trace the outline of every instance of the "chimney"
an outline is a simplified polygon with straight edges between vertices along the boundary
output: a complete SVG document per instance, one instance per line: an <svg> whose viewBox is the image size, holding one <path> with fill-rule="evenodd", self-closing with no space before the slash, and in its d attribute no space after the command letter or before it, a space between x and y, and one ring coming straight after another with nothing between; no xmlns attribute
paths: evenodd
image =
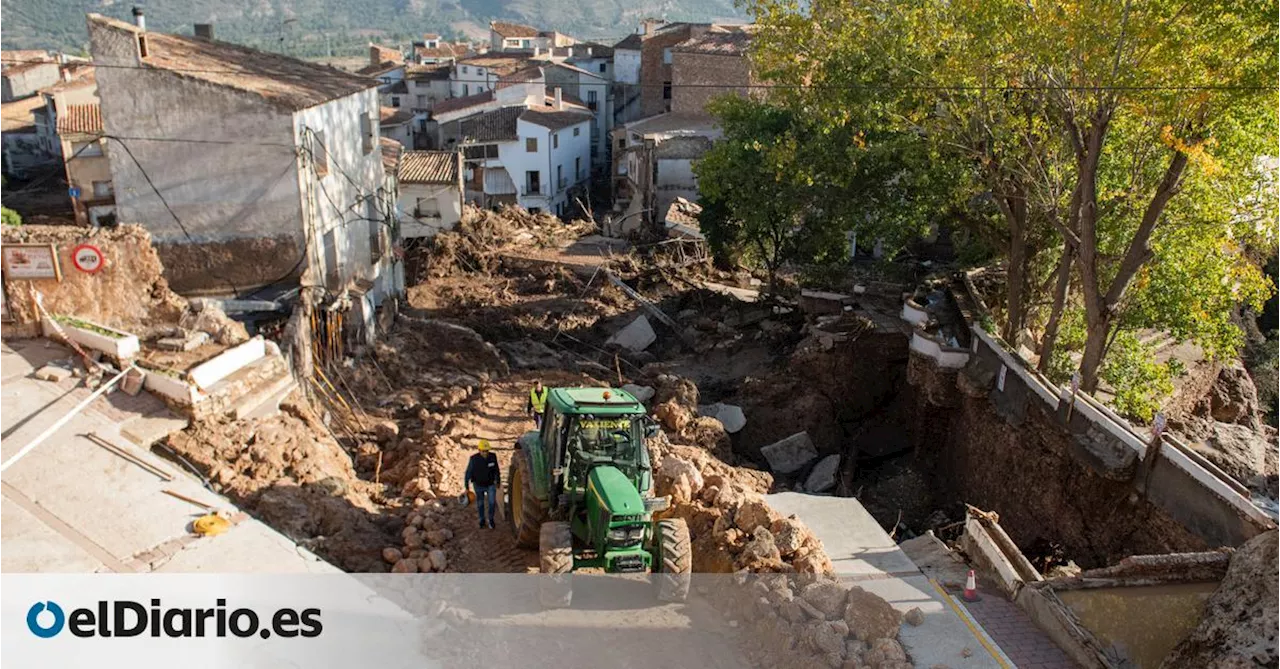
<svg viewBox="0 0 1280 669"><path fill-rule="evenodd" d="M135 5L132 9L132 14L134 18L135 25L140 29L145 30L145 20L144 13L141 7Z"/></svg>
<svg viewBox="0 0 1280 669"><path fill-rule="evenodd" d="M195 37L206 40L213 41L214 39L214 26L210 23L206 23L204 24L194 24L194 31Z"/></svg>
<svg viewBox="0 0 1280 669"><path fill-rule="evenodd" d="M370 44L369 49L369 64L375 66L381 64L380 49L376 45Z"/></svg>
<svg viewBox="0 0 1280 669"><path fill-rule="evenodd" d="M70 69L64 66L61 70L61 77L62 81L67 82L72 80L72 74Z"/></svg>
<svg viewBox="0 0 1280 669"><path fill-rule="evenodd" d="M553 108L558 111L562 110L563 108L562 89L559 87L555 87L554 92L554 101Z"/></svg>

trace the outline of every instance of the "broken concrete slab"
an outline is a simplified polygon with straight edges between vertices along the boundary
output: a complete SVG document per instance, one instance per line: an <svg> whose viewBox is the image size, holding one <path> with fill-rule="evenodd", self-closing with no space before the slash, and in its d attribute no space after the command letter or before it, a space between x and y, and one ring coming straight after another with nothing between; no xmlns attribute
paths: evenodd
<svg viewBox="0 0 1280 669"><path fill-rule="evenodd" d="M807 432L801 432L792 435L782 440L761 448L761 453L766 459L772 471L781 474L791 474L799 471L818 457L817 451Z"/></svg>
<svg viewBox="0 0 1280 669"><path fill-rule="evenodd" d="M641 315L608 339L607 344L615 344L623 348L636 352L642 351L652 344L658 339L656 333L646 317Z"/></svg>
<svg viewBox="0 0 1280 669"><path fill-rule="evenodd" d="M526 339L518 341L502 342L496 346L506 355L511 368L523 370L552 368L562 366L564 362L561 354L543 343L530 339Z"/></svg>
<svg viewBox="0 0 1280 669"><path fill-rule="evenodd" d="M735 405L720 403L699 407L699 415L714 418L722 424L727 432L731 434L739 432L746 425L746 418L741 408Z"/></svg>
<svg viewBox="0 0 1280 669"><path fill-rule="evenodd" d="M35 372L35 378L42 380L55 382L60 382L72 376L72 371L70 368L51 363L42 367Z"/></svg>
<svg viewBox="0 0 1280 669"><path fill-rule="evenodd" d="M185 337L171 337L161 339L156 342L157 347L164 350L175 351L190 351L200 347L210 340L209 334L202 331L198 331Z"/></svg>
<svg viewBox="0 0 1280 669"><path fill-rule="evenodd" d="M837 453L824 458L817 463L806 480L804 488L807 492L818 493L825 492L835 487L840 463L840 457Z"/></svg>
<svg viewBox="0 0 1280 669"><path fill-rule="evenodd" d="M800 304L804 312L812 314L822 314L839 313L843 311L845 306L852 303L853 298L847 295L827 292L803 290L801 294Z"/></svg>
<svg viewBox="0 0 1280 669"><path fill-rule="evenodd" d="M645 386L641 386L634 384L625 384L620 388L629 393L637 400L641 402L646 402L653 397L656 391L653 387Z"/></svg>

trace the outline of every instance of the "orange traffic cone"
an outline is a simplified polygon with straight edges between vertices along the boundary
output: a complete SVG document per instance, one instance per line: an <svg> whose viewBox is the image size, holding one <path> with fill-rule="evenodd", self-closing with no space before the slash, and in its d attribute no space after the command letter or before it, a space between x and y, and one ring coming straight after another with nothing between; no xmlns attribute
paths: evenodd
<svg viewBox="0 0 1280 669"><path fill-rule="evenodd" d="M979 597L976 591L976 579L974 570L969 570L967 575L966 584L962 596L965 601L971 602L975 602L979 600Z"/></svg>

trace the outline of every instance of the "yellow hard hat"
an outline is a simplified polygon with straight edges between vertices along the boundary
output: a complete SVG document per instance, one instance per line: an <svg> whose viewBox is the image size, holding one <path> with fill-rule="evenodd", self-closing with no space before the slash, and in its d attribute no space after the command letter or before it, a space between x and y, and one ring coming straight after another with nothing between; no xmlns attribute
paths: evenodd
<svg viewBox="0 0 1280 669"><path fill-rule="evenodd" d="M481 439L478 444L478 449L482 451L487 451L490 447L489 441L485 439Z"/></svg>

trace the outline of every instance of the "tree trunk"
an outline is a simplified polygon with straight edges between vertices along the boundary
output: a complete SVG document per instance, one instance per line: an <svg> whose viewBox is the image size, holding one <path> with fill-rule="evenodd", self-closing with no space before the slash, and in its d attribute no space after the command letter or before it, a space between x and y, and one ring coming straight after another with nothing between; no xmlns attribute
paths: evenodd
<svg viewBox="0 0 1280 669"><path fill-rule="evenodd" d="M1006 279L1006 315L1002 338L1013 347L1017 348L1017 337L1023 328L1026 317L1026 268L1028 256L1027 239L1027 204L1021 188L1012 184L1003 184L1012 191L1008 193L997 193L996 200L1008 223L1010 238L1008 268Z"/></svg>
<svg viewBox="0 0 1280 669"><path fill-rule="evenodd" d="M1049 370L1056 345L1056 341L1070 283L1073 249L1070 243L1064 242L1064 247L1057 271L1058 275L1054 293L1052 309L1042 338L1039 363L1037 367L1040 372L1045 373Z"/></svg>
<svg viewBox="0 0 1280 669"><path fill-rule="evenodd" d="M1101 365L1105 355L1112 323L1111 315L1107 315L1101 319L1088 324L1088 334L1080 368L1081 380L1081 389L1085 392L1092 394L1096 391L1100 378L1099 374Z"/></svg>

